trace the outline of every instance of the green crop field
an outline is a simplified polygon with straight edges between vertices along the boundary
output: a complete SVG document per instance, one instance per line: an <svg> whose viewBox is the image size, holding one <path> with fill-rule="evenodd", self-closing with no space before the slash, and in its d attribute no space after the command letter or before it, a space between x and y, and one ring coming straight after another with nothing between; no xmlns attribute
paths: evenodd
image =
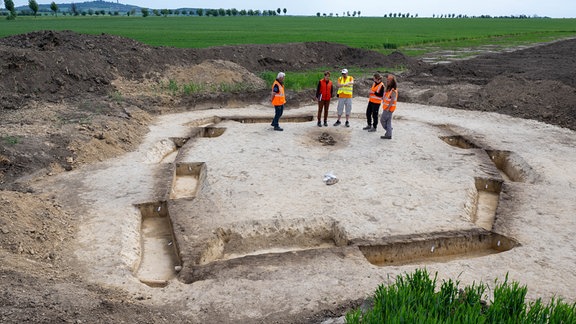
<svg viewBox="0 0 576 324"><path fill-rule="evenodd" d="M89 34L99 34L104 33L128 37L150 45L189 48L200 48L223 45L284 43L314 41L323 41L340 43L355 47L375 50L385 53L395 50L399 50L410 55L417 55L431 50L481 46L487 44L508 46L541 42L576 36L576 19L506 19L502 18L486 19L477 18L461 19L419 18L333 17L263 16L232 16L214 17L210 16L142 17L110 16L82 17L62 16L54 17L43 16L39 17L23 16L11 21L0 18L0 37L40 30L69 30Z"/></svg>

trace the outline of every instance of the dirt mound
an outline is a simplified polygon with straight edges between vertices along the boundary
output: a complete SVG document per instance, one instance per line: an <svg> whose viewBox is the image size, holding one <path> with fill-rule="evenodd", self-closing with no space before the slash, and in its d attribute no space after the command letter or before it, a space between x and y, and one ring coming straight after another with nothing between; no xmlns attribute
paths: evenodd
<svg viewBox="0 0 576 324"><path fill-rule="evenodd" d="M522 118L537 120L571 129L576 129L576 88L576 81L573 76L576 65L573 52L576 47L576 38L537 46L507 53L483 55L472 59L445 64L413 66L413 70L404 77L405 85L412 91L403 97L408 101L446 106L460 109L496 112Z"/></svg>
<svg viewBox="0 0 576 324"><path fill-rule="evenodd" d="M208 60L217 60L233 62L254 73L266 70L301 70L320 67L332 67L337 68L346 66L375 67L403 65L411 65L412 61L398 53L389 57L373 52L325 42L269 45L253 45L229 46L206 49L184 49L148 46L129 39L110 35L83 35L68 31L41 31L0 39L0 78L1 107L5 109L19 109L35 101L59 102L63 100L76 100L93 96L108 96L114 94L117 89L111 84L115 80L120 79L138 82L145 81L159 82L163 77L168 77L175 68L196 65Z"/></svg>

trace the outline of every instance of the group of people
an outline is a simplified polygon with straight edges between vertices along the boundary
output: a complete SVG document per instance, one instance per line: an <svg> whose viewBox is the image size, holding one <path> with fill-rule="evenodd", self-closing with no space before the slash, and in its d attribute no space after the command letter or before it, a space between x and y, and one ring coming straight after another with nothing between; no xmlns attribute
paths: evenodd
<svg viewBox="0 0 576 324"><path fill-rule="evenodd" d="M373 76L373 83L369 95L369 100L366 112L366 116L367 126L363 128L369 132L375 132L377 128L379 111L382 105L382 113L380 118L380 122L385 132L381 139L392 139L392 115L395 110L398 96L397 83L393 74L387 74L386 81L384 85L382 75L376 72ZM345 112L345 126L350 127L349 120L352 108L352 103L354 78L348 75L348 69L343 69L336 85L338 102L337 111L337 120L332 126L337 126L341 125L341 118ZM316 99L318 103L317 122L317 127L328 126L327 120L329 107L334 94L334 86L330 78L330 72L326 71L323 78L318 83L316 93ZM279 125L279 120L283 113L284 105L286 103L284 85L285 73L279 72L272 86L271 100L275 110L275 114L272 125L277 132L283 130Z"/></svg>

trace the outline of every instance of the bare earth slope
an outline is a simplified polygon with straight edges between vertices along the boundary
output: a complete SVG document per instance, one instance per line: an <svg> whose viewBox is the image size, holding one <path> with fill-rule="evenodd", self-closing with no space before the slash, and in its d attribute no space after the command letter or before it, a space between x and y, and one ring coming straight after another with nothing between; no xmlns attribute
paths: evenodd
<svg viewBox="0 0 576 324"><path fill-rule="evenodd" d="M34 322L39 323L66 322L110 323L115 322L140 323L186 322L168 307L155 308L139 303L149 297L87 283L78 272L71 245L75 241L79 224L75 214L53 196L36 193L29 184L31 180L50 176L132 151L142 142L153 117L162 114L218 107L240 107L267 100L268 88L257 76L260 71L299 70L328 67L335 71L344 67L372 68L406 66L409 70L399 77L402 101L500 113L516 117L537 120L576 131L576 82L572 74L576 69L576 40L561 41L508 53L488 55L444 65L428 65L396 53L388 56L331 43L306 43L275 45L252 45L203 49L179 49L150 47L131 40L109 35L92 36L73 33L44 31L0 39L0 323ZM170 88L170 81L180 85L191 83L205 86L207 90L188 95ZM309 104L309 93L293 93L288 89L289 102L293 107L305 102ZM361 81L355 89L358 95L365 96L370 82L369 75L356 77ZM240 90L210 90L228 83L248 85ZM307 322L294 316L292 322ZM315 314L316 319L330 314Z"/></svg>

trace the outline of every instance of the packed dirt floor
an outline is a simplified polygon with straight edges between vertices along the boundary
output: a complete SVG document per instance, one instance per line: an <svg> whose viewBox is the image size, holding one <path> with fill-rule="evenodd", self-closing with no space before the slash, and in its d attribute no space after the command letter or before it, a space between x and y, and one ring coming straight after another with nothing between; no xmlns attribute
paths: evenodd
<svg viewBox="0 0 576 324"><path fill-rule="evenodd" d="M529 287L528 299L557 297L576 302L576 244L574 240L576 200L576 77L576 40L570 39L519 49L484 54L475 58L436 64L395 53L388 56L331 43L253 45L199 49L154 48L116 36L44 31L0 39L0 323L342 323L346 311L364 304L379 284L390 284L396 276L423 266L443 279L458 279L463 285L481 281L492 287L506 276ZM341 68L375 71L384 67L407 69L398 75L400 95L392 140L380 140L381 129L372 134L362 130L371 74L357 75L351 127L334 127L336 100L331 103L330 127L316 127L313 90L288 91L282 132L272 131L268 87L258 74L263 71L295 71L329 67L335 78ZM325 184L327 173L339 179L334 185ZM198 91L188 92L182 86L193 84Z"/></svg>

